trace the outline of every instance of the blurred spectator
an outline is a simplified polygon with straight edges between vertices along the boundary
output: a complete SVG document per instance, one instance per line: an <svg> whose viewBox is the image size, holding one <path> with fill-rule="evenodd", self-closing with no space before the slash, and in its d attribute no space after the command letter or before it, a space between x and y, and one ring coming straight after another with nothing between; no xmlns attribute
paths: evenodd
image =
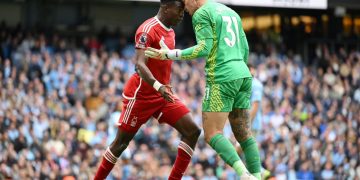
<svg viewBox="0 0 360 180"><path fill-rule="evenodd" d="M92 179L104 149L115 137L117 129L117 122L121 114L123 85L135 69L132 59L134 52L133 44L127 42L124 36L104 31L98 37L94 35L80 39L77 47L74 43L76 38L52 34L12 32L7 28L1 31L2 56L0 62L0 178L29 179ZM264 167L269 170L276 179L354 179L360 176L360 89L360 52L340 48L332 53L326 44L319 44L315 50L314 65L310 66L302 63L302 57L282 46L280 51L274 44L280 45L282 38L286 39L295 37L282 37L274 31L257 34L259 41L253 44L254 51L250 56L250 61L257 66L257 77L264 85L264 94L262 104L262 130L259 134L259 144ZM160 125L155 121L150 121L138 133L120 159L109 179L166 179L169 173L176 154L176 147L180 140L177 132L165 125ZM173 64L173 83L174 91L192 111L195 122L201 126L201 100L204 87L203 60ZM236 179L236 175L231 168L227 167L209 146L200 138L190 166L183 179L189 180L198 179L205 180L224 179L229 180ZM224 134L235 142L231 132L231 127L227 124Z"/></svg>

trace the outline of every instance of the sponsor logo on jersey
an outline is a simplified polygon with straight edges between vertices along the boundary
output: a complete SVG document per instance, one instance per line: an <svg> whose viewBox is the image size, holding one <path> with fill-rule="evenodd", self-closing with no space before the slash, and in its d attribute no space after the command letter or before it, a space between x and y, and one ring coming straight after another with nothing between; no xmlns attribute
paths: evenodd
<svg viewBox="0 0 360 180"><path fill-rule="evenodd" d="M138 43L137 47L140 48L146 48L147 36L147 34L146 33L142 33L138 41Z"/></svg>

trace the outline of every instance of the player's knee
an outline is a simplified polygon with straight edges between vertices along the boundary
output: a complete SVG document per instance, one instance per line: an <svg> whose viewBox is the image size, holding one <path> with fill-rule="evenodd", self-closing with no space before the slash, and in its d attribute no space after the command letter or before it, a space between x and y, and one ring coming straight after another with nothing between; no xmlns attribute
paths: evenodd
<svg viewBox="0 0 360 180"><path fill-rule="evenodd" d="M205 136L205 140L209 145L210 143L210 141L212 137L206 134L205 134L204 138Z"/></svg>
<svg viewBox="0 0 360 180"><path fill-rule="evenodd" d="M122 152L126 149L129 144L130 143L126 142L115 141L114 143L110 145L110 149L113 154L117 156L120 156Z"/></svg>
<svg viewBox="0 0 360 180"><path fill-rule="evenodd" d="M251 137L252 137L252 133L250 128L246 128L242 130L237 132L234 132L234 134L237 140L240 142L244 141Z"/></svg>
<svg viewBox="0 0 360 180"><path fill-rule="evenodd" d="M183 137L187 139L192 141L197 140L201 133L201 129L197 126L194 127L190 129L192 130L187 131L184 135L183 133Z"/></svg>
<svg viewBox="0 0 360 180"><path fill-rule="evenodd" d="M212 132L208 131L205 130L204 132L204 136L205 140L209 145L211 140L215 135L219 134L221 134L224 132L220 131L210 131Z"/></svg>
<svg viewBox="0 0 360 180"><path fill-rule="evenodd" d="M201 133L201 129L200 128L196 126L196 129L195 127L191 134L191 136L192 138L197 140Z"/></svg>

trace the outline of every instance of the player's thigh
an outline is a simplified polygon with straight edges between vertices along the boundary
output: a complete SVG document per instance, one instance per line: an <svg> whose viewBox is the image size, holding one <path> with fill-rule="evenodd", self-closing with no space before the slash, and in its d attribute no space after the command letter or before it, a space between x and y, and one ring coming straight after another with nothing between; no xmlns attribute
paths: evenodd
<svg viewBox="0 0 360 180"><path fill-rule="evenodd" d="M235 86L233 82L231 80L230 82L208 83L206 84L205 91L202 104L202 111L205 112L230 112L232 109L234 101L234 98L239 88Z"/></svg>
<svg viewBox="0 0 360 180"><path fill-rule="evenodd" d="M162 105L160 99L148 100L131 99L129 100L125 99L127 100L124 100L122 112L121 116L119 120L119 128L123 131L127 132L128 133L136 133L141 126L143 124L147 122L154 113L155 112L159 109L160 109Z"/></svg>
<svg viewBox="0 0 360 180"><path fill-rule="evenodd" d="M185 120L187 122L191 122L192 120L192 118L189 112L191 111L180 101L180 100L176 98L174 103L169 102L165 100L164 101L164 105L157 111L153 114L153 117L159 121L159 123L166 123L174 127L177 122L181 120Z"/></svg>
<svg viewBox="0 0 360 180"><path fill-rule="evenodd" d="M242 142L247 139L252 135L251 130L251 123L249 115L249 109L246 109L234 108L232 112L230 112L229 117L230 124L235 137L236 138L238 142Z"/></svg>
<svg viewBox="0 0 360 180"><path fill-rule="evenodd" d="M184 137L185 137L188 139L192 139L197 138L200 134L201 131L199 127L196 125L191 116L191 113L189 112L180 118L174 125L169 124L173 127Z"/></svg>
<svg viewBox="0 0 360 180"><path fill-rule="evenodd" d="M251 100L250 102L251 94L252 83L252 79L250 76L249 78L245 78L239 79L237 83L241 85L238 92L237 92L235 97L234 100L233 109L237 108L240 109L250 109L251 105Z"/></svg>
<svg viewBox="0 0 360 180"><path fill-rule="evenodd" d="M200 128L194 123L190 113L190 110L177 98L176 98L174 103L171 103L167 101L165 101L165 105L157 112L154 114L154 118L159 117L157 118L160 123L166 123L175 128L182 136L182 140L191 147L194 148L198 138L201 132Z"/></svg>
<svg viewBox="0 0 360 180"><path fill-rule="evenodd" d="M203 127L205 136L205 140L210 143L210 139L217 134L222 134L223 132L224 127L228 117L229 112L203 112L202 115L203 123Z"/></svg>
<svg viewBox="0 0 360 180"><path fill-rule="evenodd" d="M174 128L181 134L181 140L191 147L193 150L201 133L201 129L196 124L193 120L190 113L188 113L183 116L173 125L170 125Z"/></svg>

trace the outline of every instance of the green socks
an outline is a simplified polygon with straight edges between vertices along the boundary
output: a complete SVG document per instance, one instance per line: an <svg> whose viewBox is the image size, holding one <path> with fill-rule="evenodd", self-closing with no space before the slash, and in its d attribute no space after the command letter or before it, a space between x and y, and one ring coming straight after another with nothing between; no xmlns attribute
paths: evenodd
<svg viewBox="0 0 360 180"><path fill-rule="evenodd" d="M237 161L232 165L234 166L232 166L236 173L240 176L245 172L249 172L248 171L246 168L246 167L241 160Z"/></svg>
<svg viewBox="0 0 360 180"><path fill-rule="evenodd" d="M253 173L251 174L259 180L263 179L261 177L261 173L260 172L258 173Z"/></svg>
<svg viewBox="0 0 360 180"><path fill-rule="evenodd" d="M241 147L245 155L246 163L248 169L250 173L256 177L256 178L261 179L261 167L260 156L257 144L254 138L252 137L242 142L240 142Z"/></svg>
<svg viewBox="0 0 360 180"><path fill-rule="evenodd" d="M228 165L232 166L238 175L240 176L244 173L242 172L247 172L247 170L245 166L240 159L234 147L228 139L221 134L216 134L218 135L213 136L210 141L210 145L220 156Z"/></svg>
<svg viewBox="0 0 360 180"><path fill-rule="evenodd" d="M218 134L211 138L209 145L220 155L220 156L228 165L232 166L238 175L241 176L245 171L246 173L248 167L249 172L258 179L260 180L261 178L261 167L260 156L257 144L254 138L252 137L240 143L245 155L246 161L247 168L244 165L238 155L234 147L228 139L221 134Z"/></svg>

